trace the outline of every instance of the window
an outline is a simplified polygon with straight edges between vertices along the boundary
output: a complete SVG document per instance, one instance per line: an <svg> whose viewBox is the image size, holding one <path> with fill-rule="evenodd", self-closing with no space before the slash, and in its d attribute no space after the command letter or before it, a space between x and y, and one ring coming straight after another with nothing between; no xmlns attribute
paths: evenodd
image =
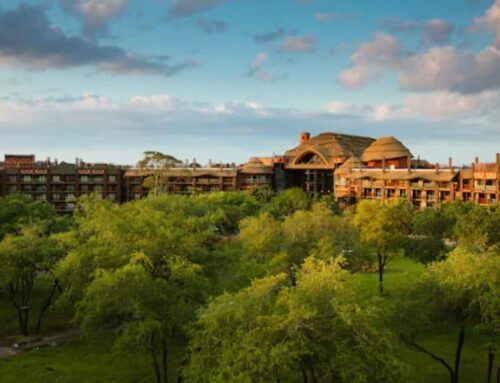
<svg viewBox="0 0 500 383"><path fill-rule="evenodd" d="M116 181L116 176L112 175L108 176L108 182L113 183L117 182Z"/></svg>
<svg viewBox="0 0 500 383"><path fill-rule="evenodd" d="M317 154L313 152L308 152L298 159L297 164L323 164L324 162L322 158Z"/></svg>

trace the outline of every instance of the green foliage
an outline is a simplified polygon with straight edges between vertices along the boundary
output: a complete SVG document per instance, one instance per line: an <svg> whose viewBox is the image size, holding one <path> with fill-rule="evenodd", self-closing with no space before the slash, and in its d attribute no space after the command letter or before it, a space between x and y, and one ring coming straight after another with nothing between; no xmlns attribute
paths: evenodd
<svg viewBox="0 0 500 383"><path fill-rule="evenodd" d="M10 234L6 235L0 243L0 283L0 288L11 303L17 313L20 332L24 335L28 335L30 328L30 308L32 291L36 278L44 274L52 274L53 268L56 263L63 255L63 250L54 238L42 235L40 228L35 226L27 226L22 228L20 233L16 235ZM46 306L39 314L36 332L40 330L41 322ZM47 306L51 304L54 291L50 296Z"/></svg>
<svg viewBox="0 0 500 383"><path fill-rule="evenodd" d="M215 299L199 313L190 346L190 361L184 373L187 382L215 382L236 381L240 382L301 381L303 374L313 381L364 382L374 381L395 382L401 378L401 366L394 353L394 343L389 333L373 325L375 312L360 308L348 300L348 273L342 270L338 259L327 262L309 258L298 273L296 286L288 285L286 275L282 274L254 281L251 286L235 294L225 294Z"/></svg>
<svg viewBox="0 0 500 383"><path fill-rule="evenodd" d="M396 330L403 340L412 348L429 356L447 369L452 383L459 382L462 349L466 338L466 330L467 326L489 333L491 345L497 345L500 326L500 302L498 298L500 294L500 257L498 252L473 253L463 248L456 248L445 261L431 264L423 278L412 288L401 293L394 311L394 322ZM458 340L454 350L454 362L448 361L445 357L422 345L420 341L421 336L438 323L447 324L458 324Z"/></svg>
<svg viewBox="0 0 500 383"><path fill-rule="evenodd" d="M53 206L46 202L35 200L24 194L10 194L0 199L0 240L7 234L15 234L19 232L24 225L37 225L49 229L54 232L65 230L69 224L69 219L58 216Z"/></svg>
<svg viewBox="0 0 500 383"><path fill-rule="evenodd" d="M291 188L276 194L276 195L265 208L268 212L276 218L280 220L291 214L297 210L307 210L309 206L309 200L306 194L302 189L296 188Z"/></svg>
<svg viewBox="0 0 500 383"><path fill-rule="evenodd" d="M262 204L266 204L270 202L275 194L272 188L268 185L260 185L262 186L255 187L250 190L250 194L258 201Z"/></svg>
<svg viewBox="0 0 500 383"><path fill-rule="evenodd" d="M484 251L490 247L500 243L500 205L497 204L492 206L485 207L470 203L466 204L458 204L454 211L455 224L453 231L453 237L461 246L465 246L478 251Z"/></svg>
<svg viewBox="0 0 500 383"><path fill-rule="evenodd" d="M377 257L379 274L379 292L383 294L383 281L384 269L388 262L396 256L399 250L403 247L406 240L411 231L413 212L412 206L402 201L396 201L386 204L381 204L377 201L363 200L356 206L353 217L353 223L359 230L361 241L374 249Z"/></svg>

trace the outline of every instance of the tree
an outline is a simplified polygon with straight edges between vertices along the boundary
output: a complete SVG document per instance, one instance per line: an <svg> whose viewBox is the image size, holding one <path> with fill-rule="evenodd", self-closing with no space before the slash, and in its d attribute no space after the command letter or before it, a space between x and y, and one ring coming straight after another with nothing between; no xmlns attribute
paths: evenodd
<svg viewBox="0 0 500 383"><path fill-rule="evenodd" d="M308 258L297 274L297 282L295 286L290 285L284 273L254 281L250 287L233 294L225 294L215 299L199 312L189 347L190 355L189 362L183 374L188 382L220 382L227 381L250 382L331 382L366 382L373 381L396 382L401 378L402 367L395 356L393 340L389 332L374 325L377 321L375 311L357 306L349 297L349 274L340 267L341 259L325 261Z"/></svg>
<svg viewBox="0 0 500 383"><path fill-rule="evenodd" d="M413 211L410 205L401 201L397 201L386 204L381 204L377 201L363 200L356 207L353 219L353 223L359 229L361 240L375 249L378 264L379 282L379 292L382 294L384 289L383 282L384 271L387 264L397 254L398 250L402 248L402 241L406 239L411 230L412 218Z"/></svg>
<svg viewBox="0 0 500 383"><path fill-rule="evenodd" d="M471 326L483 331L490 335L492 345L497 343L500 326L500 303L498 299L500 295L500 285L497 280L500 273L500 257L497 252L473 253L463 248L456 248L445 261L432 263L422 280L410 290L402 293L395 311L395 320L398 332L405 343L417 351L424 353L443 366L448 371L451 383L459 383L462 350L466 337L467 326ZM430 327L440 322L445 323L450 327L456 324L458 331L453 363L451 363L421 343L418 338L419 334L423 333ZM488 367L489 383L491 380L492 364L494 355L493 346L489 350Z"/></svg>
<svg viewBox="0 0 500 383"><path fill-rule="evenodd" d="M54 296L57 292L61 293L61 287L57 278L53 277L53 267L63 254L62 250L55 239L42 235L39 227L28 226L22 228L19 235L8 234L0 243L0 263L2 267L0 271L0 286L17 313L20 332L24 335L28 335L30 331L29 327L31 307L32 290L36 279L42 275L51 275L53 279L52 287L45 302L41 307L36 324L35 333L39 333L45 312L53 302Z"/></svg>
<svg viewBox="0 0 500 383"><path fill-rule="evenodd" d="M63 217L58 216L53 206L48 203L43 201L35 200L24 194L20 194L14 193L0 199L0 240L7 234L18 234L22 228L27 225L37 225L42 226L51 231L61 231L67 228L68 223L68 219Z"/></svg>
<svg viewBox="0 0 500 383"><path fill-rule="evenodd" d="M184 293L190 290L189 284L198 271L197 266L184 263L172 267L169 278L155 276L154 266L144 254L136 254L129 264L112 271L98 270L96 277L87 288L83 298L77 305L77 318L87 335L91 335L97 330L111 330L116 333L115 347L120 351L135 353L138 349L150 353L156 383L168 383L169 372L168 361L169 343L187 320L193 315L192 308L184 300L190 296Z"/></svg>
<svg viewBox="0 0 500 383"><path fill-rule="evenodd" d="M290 188L275 195L265 209L276 218L280 220L291 214L297 210L304 210L308 209L309 205L309 200L306 194L302 189L296 188Z"/></svg>
<svg viewBox="0 0 500 383"><path fill-rule="evenodd" d="M144 154L144 158L138 163L138 167L151 173L151 175L147 176L144 181L144 186L149 189L151 194L155 196L168 192L168 170L172 167L178 166L182 162L173 156L155 151L146 151Z"/></svg>
<svg viewBox="0 0 500 383"><path fill-rule="evenodd" d="M269 203L272 199L274 195L274 192L270 185L262 185L261 186L255 187L250 190L250 194L258 200L261 204L265 204Z"/></svg>
<svg viewBox="0 0 500 383"><path fill-rule="evenodd" d="M485 207L471 203L465 204L458 204L453 211L455 223L453 230L453 237L460 246L469 248L473 251L485 251L490 247L500 243L500 230L497 229L500 227L500 205L496 205Z"/></svg>

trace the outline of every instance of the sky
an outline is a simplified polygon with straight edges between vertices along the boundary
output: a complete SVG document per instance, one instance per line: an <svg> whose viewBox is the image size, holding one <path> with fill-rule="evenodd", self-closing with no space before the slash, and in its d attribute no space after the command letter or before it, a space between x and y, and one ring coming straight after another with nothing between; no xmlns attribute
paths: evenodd
<svg viewBox="0 0 500 383"><path fill-rule="evenodd" d="M500 149L500 0L59 0L1 0L0 5L0 154L23 153L73 162L76 156L86 161L135 164L146 150L158 150L188 160L244 163L250 156L269 156L297 146L299 132L334 132L375 137L394 135L415 154L430 161L445 163L450 155L458 165L471 163L476 155L483 161L493 162Z"/></svg>

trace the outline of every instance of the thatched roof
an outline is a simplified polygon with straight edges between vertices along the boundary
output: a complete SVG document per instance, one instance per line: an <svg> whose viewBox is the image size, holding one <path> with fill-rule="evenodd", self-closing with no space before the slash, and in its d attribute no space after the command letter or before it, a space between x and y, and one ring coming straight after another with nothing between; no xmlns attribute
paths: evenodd
<svg viewBox="0 0 500 383"><path fill-rule="evenodd" d="M366 167L358 157L354 156L352 156L343 164L335 171L335 174L346 174L350 172L352 168L366 168Z"/></svg>
<svg viewBox="0 0 500 383"><path fill-rule="evenodd" d="M240 172L243 174L272 174L273 170L268 166L264 165L263 163L260 159L256 157L252 157L248 162L240 167Z"/></svg>
<svg viewBox="0 0 500 383"><path fill-rule="evenodd" d="M351 135L336 133L323 133L311 138L293 149L289 150L285 153L285 165L287 169L305 169L310 168L331 169L335 169L337 165L343 163L351 156L361 156L365 149L372 144L375 140L369 137ZM311 160L308 164L309 157Z"/></svg>
<svg viewBox="0 0 500 383"><path fill-rule="evenodd" d="M378 139L369 146L364 152L361 158L363 162L380 161L384 159L393 159L405 157L412 156L411 152L399 141L395 138L391 136L386 136Z"/></svg>

